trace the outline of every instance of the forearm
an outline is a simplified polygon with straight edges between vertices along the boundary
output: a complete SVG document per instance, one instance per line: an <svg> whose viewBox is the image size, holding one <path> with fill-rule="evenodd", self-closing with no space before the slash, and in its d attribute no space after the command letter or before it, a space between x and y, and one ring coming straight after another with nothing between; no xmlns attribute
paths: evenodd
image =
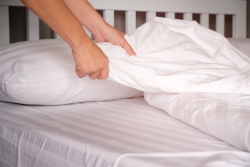
<svg viewBox="0 0 250 167"><path fill-rule="evenodd" d="M84 27L85 27L93 34L99 33L99 31L105 27L107 23L103 20L103 19L97 12L89 3L87 0L64 0L64 1L68 7L75 16Z"/></svg>
<svg viewBox="0 0 250 167"><path fill-rule="evenodd" d="M90 41L89 37L87 36L78 20L77 19L72 13L64 2L63 0L20 0L31 10L47 24L58 34L70 45L72 49L76 48L84 42Z"/></svg>

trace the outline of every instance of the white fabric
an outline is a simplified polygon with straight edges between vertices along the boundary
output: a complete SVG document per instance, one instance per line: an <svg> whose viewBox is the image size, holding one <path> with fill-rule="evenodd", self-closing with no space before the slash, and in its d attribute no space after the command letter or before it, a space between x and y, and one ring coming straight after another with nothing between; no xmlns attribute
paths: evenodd
<svg viewBox="0 0 250 167"><path fill-rule="evenodd" d="M231 46L225 38L210 30L200 27L196 22L192 22L159 18L156 18L141 27L131 36L126 38L138 54L134 57L128 56L126 52L120 47L105 43L98 43L99 47L109 56L110 62L110 79L124 85L148 92L170 92L174 93L189 92L196 92L249 93L249 81L247 73L250 68L248 58ZM94 101L109 100L141 96L142 92L131 89L109 81L93 81L86 77L81 80L77 78L74 72L74 63L70 49L66 43L60 40L42 40L44 41L27 42L9 45L0 48L0 100L4 101L27 104L34 104L53 105L64 104L87 101Z"/></svg>
<svg viewBox="0 0 250 167"><path fill-rule="evenodd" d="M250 39L248 38L245 39L241 38L230 38L228 39L231 44L241 51L241 52L250 57Z"/></svg>
<svg viewBox="0 0 250 167"><path fill-rule="evenodd" d="M145 93L145 99L150 105L163 110L173 117L201 130L202 131L230 144L242 150L250 152L250 95L230 94L206 93L194 93L172 94L156 94Z"/></svg>
<svg viewBox="0 0 250 167"><path fill-rule="evenodd" d="M110 78L117 82L146 92L155 93L160 93L164 92L169 93L200 92L235 93L250 94L250 58L245 55L230 44L226 38L219 34L211 30L202 27L194 21L175 20L164 18L154 18L154 19L138 28L131 36L127 37L128 41L136 51L137 56L133 57L129 56L119 47L110 47L108 54L110 61ZM100 45L104 50L107 50L106 46Z"/></svg>
<svg viewBox="0 0 250 167"><path fill-rule="evenodd" d="M196 167L200 166L207 167L223 166L230 167L248 167L250 164L250 153L244 152L222 141L208 135L203 132L171 117L163 111L150 106L142 98L136 99L126 99L111 101L73 104L58 106L34 106L22 105L0 102L0 167L14 167L17 163L19 167L126 167Z"/></svg>
<svg viewBox="0 0 250 167"><path fill-rule="evenodd" d="M99 43L98 46L108 55L110 62L110 72L109 79L124 85L146 92L146 100L153 106L165 110L173 116L203 131L243 150L250 151L250 128L249 103L238 104L236 96L247 100L250 93L250 58L231 45L222 35L202 27L195 22L168 19L164 18L155 18L137 29L134 34L126 38L136 52L138 56L129 56L121 47L106 43ZM75 76L72 71L74 65L72 57L69 60L69 48L59 43L59 47L51 46L50 42L43 44L47 45L46 50L37 43L31 44L36 45L35 50L20 47L25 50L22 54L15 54L2 52L1 67L1 96L2 100L33 104L40 103L41 97L45 98L44 104L63 104L71 102L68 95L72 96L73 102L86 101L85 98L78 98L76 101L73 97L77 96L81 97L89 87L84 87L78 92L78 86L72 87L71 91L64 92L56 90L70 87L76 83L83 84ZM180 104L182 98L173 101L169 100L169 95L165 93L189 93L195 93L230 93L222 95L224 102L229 108L222 108L217 113L217 107L209 109L200 106L201 110L192 105L190 115L183 116L186 112L185 104L189 104L189 95L178 112L174 110ZM37 82L42 84L38 86L49 88L47 94L40 96L43 91L37 91ZM246 106L244 112L230 107L231 103L242 106ZM57 52L53 56L44 54L50 47ZM59 76L60 82L51 83L47 84L46 80L57 79ZM30 77L27 73L19 74L27 70L32 70ZM30 84L25 84L26 80L30 82L35 86L31 88ZM92 100L100 96L94 93ZM233 92L233 100L227 100ZM50 61L46 65L42 62L47 59ZM50 71L64 71L59 74ZM60 96L53 98L54 92ZM87 99L93 95L88 92ZM20 48L13 49L18 53ZM96 87L90 90L96 92ZM120 91L120 87L118 87L115 92ZM1 49L8 50L8 46ZM104 92L111 89L104 88ZM222 100L216 96L215 100ZM24 87L28 90L23 93ZM122 97L126 91L122 91ZM176 104L171 107L170 103ZM65 101L60 101L61 97ZM62 67L61 64L67 64ZM209 112L209 116L205 115ZM181 94L180 97L185 96ZM28 54L31 53L32 57Z"/></svg>
<svg viewBox="0 0 250 167"><path fill-rule="evenodd" d="M51 105L55 105L89 101L100 101L143 96L143 93L137 90L106 80L99 81L97 80L92 80L88 77L81 79L78 78L74 72L74 68L75 64L72 56L70 47L62 40L42 40L40 41L31 41L8 45L0 48L0 101L12 102L26 104Z"/></svg>
<svg viewBox="0 0 250 167"><path fill-rule="evenodd" d="M165 111L174 117L207 133L241 149L246 151L250 151L250 107L249 103L250 99L250 58L231 45L225 37L211 30L202 27L194 21L175 20L163 18L154 18L154 19L140 27L130 36L126 38L137 53L137 57L128 57L119 47L113 48L108 53L110 60L110 79L122 84L144 91L146 101L151 105ZM222 105L218 105L218 101L222 101ZM167 93L181 93L176 95ZM202 94L196 97L197 93ZM208 92L212 94L205 94Z"/></svg>

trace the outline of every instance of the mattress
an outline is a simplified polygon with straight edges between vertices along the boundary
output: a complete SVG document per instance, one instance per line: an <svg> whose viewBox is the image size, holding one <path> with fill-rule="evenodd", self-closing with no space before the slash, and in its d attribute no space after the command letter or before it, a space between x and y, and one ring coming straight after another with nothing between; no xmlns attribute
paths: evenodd
<svg viewBox="0 0 250 167"><path fill-rule="evenodd" d="M124 99L111 101L99 102L78 103L74 104L57 106L31 106L0 102L0 166L3 167L114 167L164 167L168 166L175 167L186 166L184 167L207 166L250 166L250 153L242 151L193 127L173 118L163 111L155 108L148 105L143 98L135 98L133 99ZM250 39L228 39L232 44L243 52L249 55Z"/></svg>
<svg viewBox="0 0 250 167"><path fill-rule="evenodd" d="M223 164L230 166L231 162L235 162L240 166L244 166L248 163L249 154L244 152L171 117L163 111L149 106L142 97L134 99L125 99L112 101L100 102L79 103L75 104L58 106L30 106L0 102L0 167L7 167L84 167L109 167L113 166L120 167L142 166L146 167L175 166L205 166Z"/></svg>

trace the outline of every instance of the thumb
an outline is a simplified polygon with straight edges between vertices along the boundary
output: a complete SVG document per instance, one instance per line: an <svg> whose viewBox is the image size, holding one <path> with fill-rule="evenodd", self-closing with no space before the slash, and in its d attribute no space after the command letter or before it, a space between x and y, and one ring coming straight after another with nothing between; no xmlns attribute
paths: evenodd
<svg viewBox="0 0 250 167"><path fill-rule="evenodd" d="M106 66L102 71L100 75L99 75L97 79L99 80L104 79L106 79L108 77L109 73L109 66Z"/></svg>

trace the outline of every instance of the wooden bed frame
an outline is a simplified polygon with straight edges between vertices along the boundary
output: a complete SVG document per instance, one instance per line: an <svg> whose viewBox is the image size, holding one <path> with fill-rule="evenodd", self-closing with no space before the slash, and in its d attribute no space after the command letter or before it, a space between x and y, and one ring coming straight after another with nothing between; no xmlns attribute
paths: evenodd
<svg viewBox="0 0 250 167"><path fill-rule="evenodd" d="M216 14L216 31L224 35L225 33L225 15L232 15L232 22L233 26L232 37L235 38L246 38L246 0L88 0L97 10L103 10L103 18L110 24L114 26L114 11L125 11L126 14L125 19L125 30L127 34L131 34L136 28L136 12L141 11L146 12L146 21L150 20L152 17L156 16L156 12L161 12L165 13L165 17L171 18L175 18L175 13L183 13L183 19L188 20L193 20L193 14L200 14L200 24L205 27L209 27L209 14ZM9 16L9 6L24 6L20 0L0 0L0 46L5 45L10 43ZM27 10L27 40L39 40L39 18L33 13L29 10ZM54 38L60 38L57 34ZM87 31L88 35L92 35Z"/></svg>

